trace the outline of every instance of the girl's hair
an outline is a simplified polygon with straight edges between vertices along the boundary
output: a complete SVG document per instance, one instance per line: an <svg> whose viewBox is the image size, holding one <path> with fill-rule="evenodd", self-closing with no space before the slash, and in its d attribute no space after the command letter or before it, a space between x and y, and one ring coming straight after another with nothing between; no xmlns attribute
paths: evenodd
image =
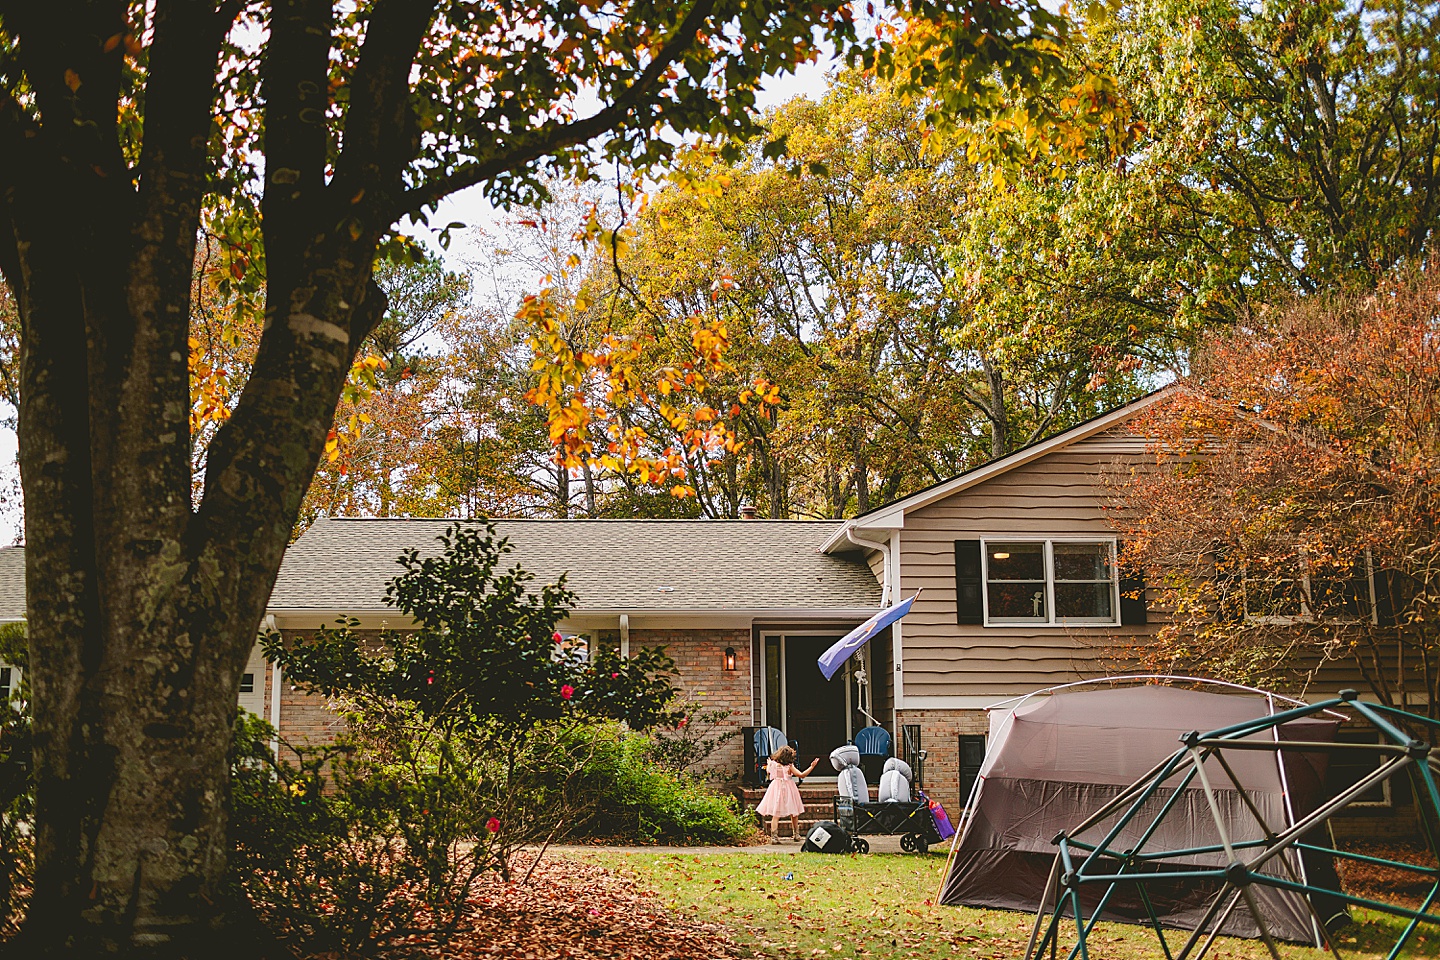
<svg viewBox="0 0 1440 960"><path fill-rule="evenodd" d="M780 764L789 764L794 762L796 758L796 752L792 746L784 745L774 751L770 758Z"/></svg>

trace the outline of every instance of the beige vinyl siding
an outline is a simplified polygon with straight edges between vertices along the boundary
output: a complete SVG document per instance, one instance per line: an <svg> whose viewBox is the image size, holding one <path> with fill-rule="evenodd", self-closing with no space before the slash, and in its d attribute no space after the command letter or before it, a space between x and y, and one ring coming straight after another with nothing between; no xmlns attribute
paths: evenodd
<svg viewBox="0 0 1440 960"><path fill-rule="evenodd" d="M900 537L902 596L924 587L924 593L904 622L904 694L909 697L1002 697L1108 672L1100 662L1122 636L1150 634L1155 626L1093 628L1012 626L998 627L961 626L956 623L954 540L987 537L1116 536L1102 509L1106 496L1101 472L1138 466L1146 455L1145 441L1118 427L1070 445L1038 460L908 513Z"/></svg>
<svg viewBox="0 0 1440 960"><path fill-rule="evenodd" d="M904 695L909 697L976 697L1001 699L1051 685L1110 674L1123 668L1123 647L1153 634L1165 618L1151 597L1148 625L1103 627L963 626L956 624L954 542L958 539L1117 536L1103 509L1110 498L1103 476L1155 464L1144 439L1129 433L1123 425L1076 442L1035 461L906 514L900 537L901 596L907 596L923 586L922 596L904 622ZM1369 692L1351 656L1320 664L1318 656L1301 658L1284 692L1319 697L1348 686Z"/></svg>

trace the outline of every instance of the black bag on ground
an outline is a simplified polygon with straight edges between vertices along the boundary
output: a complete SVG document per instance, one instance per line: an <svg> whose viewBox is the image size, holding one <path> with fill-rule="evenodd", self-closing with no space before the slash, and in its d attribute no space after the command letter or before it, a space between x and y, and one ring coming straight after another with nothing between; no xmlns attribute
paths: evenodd
<svg viewBox="0 0 1440 960"><path fill-rule="evenodd" d="M802 852L813 852L838 854L850 852L851 841L849 834L834 821L822 821L815 824L809 829L802 847Z"/></svg>

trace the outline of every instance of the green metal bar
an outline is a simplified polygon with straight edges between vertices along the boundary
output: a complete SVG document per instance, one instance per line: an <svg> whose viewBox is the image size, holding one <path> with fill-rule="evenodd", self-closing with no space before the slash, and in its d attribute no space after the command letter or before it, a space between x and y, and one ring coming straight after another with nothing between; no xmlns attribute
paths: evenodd
<svg viewBox="0 0 1440 960"><path fill-rule="evenodd" d="M1224 852L1224 847L1220 845L1211 845L1202 847L1186 848L1134 855L1146 860L1162 859L1211 853ZM1230 844L1232 849L1246 849L1266 846L1269 841L1263 839L1247 841L1234 841Z"/></svg>
<svg viewBox="0 0 1440 960"><path fill-rule="evenodd" d="M1080 960L1088 960L1088 947L1083 928L1083 917L1078 889L1072 886L1070 894L1072 901L1072 906L1076 919L1076 926L1079 939L1077 945ZM1072 949L1069 960L1076 960L1076 950Z"/></svg>
<svg viewBox="0 0 1440 960"><path fill-rule="evenodd" d="M1346 859L1436 876L1440 876L1440 868L1428 867L1397 861L1311 844L1296 842L1293 846L1299 849Z"/></svg>
<svg viewBox="0 0 1440 960"><path fill-rule="evenodd" d="M1420 919L1412 918L1393 948L1387 956L1387 960L1396 960L1409 939L1420 923ZM1440 882L1433 887L1420 907L1420 912L1428 912L1429 907L1433 904L1440 891Z"/></svg>
<svg viewBox="0 0 1440 960"><path fill-rule="evenodd" d="M1088 960L1088 950L1085 937L1085 922L1079 897L1077 885L1073 881L1076 877L1068 846L1068 838L1063 834L1058 837L1059 850L1065 870L1064 882L1075 918L1078 943L1068 956L1068 960L1075 960L1077 949L1081 960Z"/></svg>
<svg viewBox="0 0 1440 960"><path fill-rule="evenodd" d="M1424 913L1395 905L1368 899L1325 888L1313 887L1309 885L1285 880L1281 878L1263 874L1251 874L1259 883L1300 893L1322 893L1339 898L1351 904L1364 907L1388 914L1410 918L1440 926L1440 914Z"/></svg>
<svg viewBox="0 0 1440 960"><path fill-rule="evenodd" d="M1322 752L1363 751L1381 753L1405 753L1407 748L1403 745L1383 744L1349 743L1340 742L1328 743L1309 741L1264 741L1232 740L1216 738L1203 738L1197 742L1197 746L1215 749L1235 749L1279 753L1285 751L1308 753L1309 752Z"/></svg>
<svg viewBox="0 0 1440 960"><path fill-rule="evenodd" d="M1142 884L1136 888L1139 895L1145 907L1163 951L1167 960L1174 960L1173 955L1168 945L1162 926L1144 885Z"/></svg>
<svg viewBox="0 0 1440 960"><path fill-rule="evenodd" d="M1381 715L1374 710L1370 704L1358 700L1352 702L1352 706L1380 730L1390 736L1399 744L1409 744L1414 738L1400 730L1391 724Z"/></svg>
<svg viewBox="0 0 1440 960"><path fill-rule="evenodd" d="M1035 920L1025 952L1025 960L1031 960L1035 954L1035 950L1049 901L1056 890L1060 867L1060 858L1057 853L1052 864L1052 869L1049 873L1045 887L1039 902Z"/></svg>
<svg viewBox="0 0 1440 960"><path fill-rule="evenodd" d="M1225 879L1226 874L1224 868L1216 868L1192 871L1172 871L1138 874L1108 874L1077 877L1077 883L1089 884L1128 882L1146 882L1151 880L1190 879Z"/></svg>
<svg viewBox="0 0 1440 960"><path fill-rule="evenodd" d="M1385 713L1413 721L1418 721L1434 728L1440 728L1440 721L1421 715L1398 709L1394 707L1378 703L1370 703L1372 707Z"/></svg>
<svg viewBox="0 0 1440 960"><path fill-rule="evenodd" d="M1239 736L1245 736L1260 730L1280 725L1293 719L1299 719L1347 702L1338 698L1334 698L1320 703L1296 708L1259 718L1208 731L1203 734L1203 739L1220 738L1228 739Z"/></svg>
<svg viewBox="0 0 1440 960"><path fill-rule="evenodd" d="M1178 750L1162 765L1155 779L1139 795L1100 842L1096 849L1090 853L1081 865L1080 870L1084 871L1096 857L1101 856L1113 840L1132 820L1139 809L1171 774L1175 766L1185 754Z"/></svg>

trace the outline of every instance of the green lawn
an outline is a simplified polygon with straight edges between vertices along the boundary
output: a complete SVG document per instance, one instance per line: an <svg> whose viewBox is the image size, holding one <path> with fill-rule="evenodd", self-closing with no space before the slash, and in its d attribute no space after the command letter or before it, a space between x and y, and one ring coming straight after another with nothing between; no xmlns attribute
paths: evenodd
<svg viewBox="0 0 1440 960"><path fill-rule="evenodd" d="M1022 955L1033 918L1015 913L931 906L945 861L941 855L879 854L860 856L725 854L671 855L598 852L581 854L631 878L679 912L728 926L734 938L761 957L912 957L921 960L936 958L1017 958ZM1107 924L1097 928L1090 941L1092 957L1117 960L1163 957L1152 934L1131 925ZM1344 957L1382 958L1403 925L1387 917L1368 917L1351 926L1341 945ZM1269 956L1260 942L1224 940L1209 956L1260 960ZM1440 957L1440 930L1407 951L1407 956ZM1296 947L1281 947L1286 960L1319 960L1331 953Z"/></svg>

